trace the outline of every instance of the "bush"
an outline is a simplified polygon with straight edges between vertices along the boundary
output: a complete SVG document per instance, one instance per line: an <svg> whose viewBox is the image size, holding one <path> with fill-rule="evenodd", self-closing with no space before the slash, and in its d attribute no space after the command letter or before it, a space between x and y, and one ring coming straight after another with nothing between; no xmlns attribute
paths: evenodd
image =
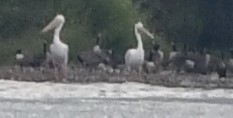
<svg viewBox="0 0 233 118"><path fill-rule="evenodd" d="M21 48L32 51L33 53L37 53L41 51L42 39L45 39L51 41L53 31L49 35L45 34L41 35L40 30L58 13L63 14L66 18L66 23L63 31L61 35L62 40L70 45L71 58L74 58L79 51L90 49L94 45L96 36L99 32L103 34L103 47L112 49L118 54L122 55L132 42L135 42L133 31L133 24L136 22L137 18L136 19L137 14L133 6L132 0L65 0L46 0L34 1L22 0L20 1L16 0L12 0L7 2L1 2L0 7L0 27L1 25L0 33L0 44L7 44L7 46L0 47L0 56L5 58L0 61L0 63L4 63L10 59L8 58L12 58L13 53L17 48ZM28 40L31 43L28 46ZM14 44L15 45L10 45L10 42Z"/></svg>

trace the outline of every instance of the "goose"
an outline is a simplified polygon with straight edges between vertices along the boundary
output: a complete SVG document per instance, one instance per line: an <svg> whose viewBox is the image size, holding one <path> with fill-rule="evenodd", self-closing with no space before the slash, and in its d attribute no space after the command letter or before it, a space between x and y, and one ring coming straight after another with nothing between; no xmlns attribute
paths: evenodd
<svg viewBox="0 0 233 118"><path fill-rule="evenodd" d="M68 55L69 51L69 46L61 41L60 38L60 33L65 22L65 17L61 14L57 14L53 20L45 27L43 28L42 32L44 33L54 29L55 30L54 32L53 41L49 48L50 54L49 54L54 66L65 75L67 72Z"/></svg>
<svg viewBox="0 0 233 118"><path fill-rule="evenodd" d="M97 53L101 53L102 51L100 47L101 33L99 33L97 37L95 46L93 48L93 52Z"/></svg>
<svg viewBox="0 0 233 118"><path fill-rule="evenodd" d="M226 68L226 64L224 62L224 55L221 51L221 55L220 53L221 57L218 62L216 71L217 71L219 78L226 78L226 73L227 69Z"/></svg>
<svg viewBox="0 0 233 118"><path fill-rule="evenodd" d="M196 58L197 58L194 52L191 51L194 51L190 49L186 43L184 45L182 51L178 51L174 42L171 43L172 47L172 51L170 52L169 59L169 63L170 63L169 65L172 70L173 73L174 70L179 73L180 72L193 72L194 69L196 64L195 59Z"/></svg>
<svg viewBox="0 0 233 118"><path fill-rule="evenodd" d="M195 62L195 66L194 69L195 73L199 73L205 75L209 74L215 71L217 67L217 65L219 61L219 59L218 58L213 56L210 52L208 52L206 48L202 48L199 53L200 54L195 54L194 58L193 58Z"/></svg>
<svg viewBox="0 0 233 118"><path fill-rule="evenodd" d="M183 52L186 59L185 58L184 68L183 66L184 71L189 72L193 72L193 70L195 66L195 59L194 59L196 55L195 56L195 52L192 48L188 47L189 46L185 43L184 45Z"/></svg>
<svg viewBox="0 0 233 118"><path fill-rule="evenodd" d="M115 51L112 51L110 56L110 60L109 64L111 67L112 68L113 68L115 73L120 74L118 73L126 72L127 74L127 71L125 67L124 59L120 57L122 56L118 55L117 55Z"/></svg>
<svg viewBox="0 0 233 118"><path fill-rule="evenodd" d="M149 36L149 37L153 39L154 38L153 34L151 34L148 30L147 31L144 27L142 23L143 22L140 22L136 23L134 28L137 41L138 45L137 43L137 48L132 48L127 50L125 54L125 65L127 66L127 70L129 70L129 71L133 68L138 70L140 73L142 70L142 66L144 62L144 52L143 45L141 37L140 32L142 32Z"/></svg>
<svg viewBox="0 0 233 118"><path fill-rule="evenodd" d="M42 49L43 49L42 53L35 55L33 55L33 65L39 67L40 66L44 66L45 62L46 64L47 54L47 42L44 41L43 44Z"/></svg>
<svg viewBox="0 0 233 118"><path fill-rule="evenodd" d="M230 51L230 57L228 61L227 62L227 69L228 73L232 76L231 77L233 76L233 49L230 49L229 53Z"/></svg>
<svg viewBox="0 0 233 118"><path fill-rule="evenodd" d="M24 58L24 54L22 53L22 49L17 49L15 57L16 61L22 61Z"/></svg>
<svg viewBox="0 0 233 118"><path fill-rule="evenodd" d="M151 55L153 60L156 66L157 64L157 66L161 65L164 58L164 53L165 52L161 51L160 45L156 44L155 44L153 48L155 48L153 50L155 51L152 51L152 55Z"/></svg>
<svg viewBox="0 0 233 118"><path fill-rule="evenodd" d="M84 66L95 67L99 65L100 64L109 64L109 63L111 60L112 51L111 50L107 50L101 49L100 44L101 38L101 34L98 34L97 38L96 39L96 43L92 50L88 50L86 51L80 52L77 56L78 61Z"/></svg>
<svg viewBox="0 0 233 118"><path fill-rule="evenodd" d="M169 54L169 60L171 60L176 57L177 54L179 53L176 46L174 42L171 43L172 47L172 50Z"/></svg>
<svg viewBox="0 0 233 118"><path fill-rule="evenodd" d="M45 66L51 69L51 68L55 68L54 67L52 60L52 59L49 48L48 47L48 42L44 40L43 47L43 53L45 60L44 66Z"/></svg>
<svg viewBox="0 0 233 118"><path fill-rule="evenodd" d="M172 74L175 70L177 72L181 72L181 71L184 66L186 59L186 58L183 52L177 50L176 44L173 42L171 43L172 49L172 50L169 55L168 62L169 66L168 64L169 68L172 70Z"/></svg>
<svg viewBox="0 0 233 118"><path fill-rule="evenodd" d="M151 70L153 70L157 72L161 70L162 68L162 63L164 58L164 54L162 50L161 52L160 45L158 44L154 44L153 47L154 48L150 51L148 61L147 61L145 66L146 66L147 73L148 71L150 74Z"/></svg>
<svg viewBox="0 0 233 118"><path fill-rule="evenodd" d="M146 73L154 73L156 69L155 63L153 61L153 51L154 50L150 51L149 55L147 56L149 56L147 60L144 62L143 66Z"/></svg>
<svg viewBox="0 0 233 118"><path fill-rule="evenodd" d="M20 48L21 49L17 49L15 55L15 60L16 64L20 66L21 67L25 66L24 62L25 56L23 53L22 49ZM28 63L27 65L29 65Z"/></svg>
<svg viewBox="0 0 233 118"><path fill-rule="evenodd" d="M193 70L195 66L195 62L193 60L187 59L185 60L185 64L184 68L186 72L192 72L192 70Z"/></svg>
<svg viewBox="0 0 233 118"><path fill-rule="evenodd" d="M46 59L46 50L45 52L47 45L47 44L45 41L43 44L43 52L38 54L28 53L30 52L25 52L20 48L16 50L15 56L16 64L20 66L21 67L34 67L34 68L38 67L43 66L44 63Z"/></svg>

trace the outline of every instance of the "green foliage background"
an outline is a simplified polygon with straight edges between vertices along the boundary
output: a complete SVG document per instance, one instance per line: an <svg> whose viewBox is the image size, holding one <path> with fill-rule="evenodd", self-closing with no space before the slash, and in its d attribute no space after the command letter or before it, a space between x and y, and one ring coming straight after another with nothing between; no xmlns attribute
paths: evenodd
<svg viewBox="0 0 233 118"><path fill-rule="evenodd" d="M130 42L134 42L133 25L136 21L137 14L134 8L131 0L62 0L42 0L38 1L20 0L22 1L14 0L8 0L10 1L0 3L0 46L0 55L2 58L0 59L0 63L11 62L14 57L14 51L18 48L20 48L36 53L40 52L42 49L41 45L44 40L41 39L52 40L52 32L48 34L41 34L40 31L58 12L64 15L66 19L66 23L64 27L63 31L61 35L63 41L69 44L70 48L71 59L73 59L79 51L86 50L90 48L94 45L95 39L94 39L99 32L103 34L103 39L102 43L104 48L111 48L120 55L124 53L130 43Z"/></svg>
<svg viewBox="0 0 233 118"><path fill-rule="evenodd" d="M61 37L63 41L69 44L70 48L71 60L76 62L75 57L78 52L92 48L95 42L94 39L99 32L103 34L103 39L102 44L104 48L111 48L116 54L118 58L122 58L125 52L128 47L136 46L136 42L133 30L134 23L140 20L144 22L146 28L147 28L154 32L156 37L154 41L160 43L163 49L167 51L170 49L169 44L172 41L176 41L181 45L185 42L194 47L207 47L213 50L226 50L233 45L232 37L233 39L233 23L232 25L233 17L233 1L229 0L219 1L221 0L137 0L36 0L32 1L28 0L0 0L0 64L8 64L13 62L15 50L21 48L30 52L37 53L42 52L42 44L43 40L52 40L52 31L48 34L41 34L40 31L57 13L63 14L66 18L66 22ZM145 39L144 42L146 50L150 49L152 40Z"/></svg>

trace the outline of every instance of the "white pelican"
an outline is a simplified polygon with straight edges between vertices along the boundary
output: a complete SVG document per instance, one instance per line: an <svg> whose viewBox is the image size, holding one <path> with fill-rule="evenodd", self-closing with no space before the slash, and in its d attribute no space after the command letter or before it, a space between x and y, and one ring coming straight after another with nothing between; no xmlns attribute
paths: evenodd
<svg viewBox="0 0 233 118"><path fill-rule="evenodd" d="M63 15L59 14L42 30L42 32L46 32L50 30L55 29L53 38L53 42L50 46L50 56L52 61L54 65L58 67L58 69L63 71L63 74L66 74L67 65L68 61L68 55L69 49L68 45L62 42L61 43L60 37L59 35L62 28L65 22L65 19Z"/></svg>
<svg viewBox="0 0 233 118"><path fill-rule="evenodd" d="M153 39L154 38L153 34L152 34L147 30L146 30L141 22L139 22L135 24L135 33L137 40L138 45L137 48L135 48L127 50L126 54L125 55L125 63L128 69L130 70L131 68L135 68L139 69L139 73L141 71L143 63L144 63L144 53L143 44L141 38L140 31L143 32L151 38Z"/></svg>

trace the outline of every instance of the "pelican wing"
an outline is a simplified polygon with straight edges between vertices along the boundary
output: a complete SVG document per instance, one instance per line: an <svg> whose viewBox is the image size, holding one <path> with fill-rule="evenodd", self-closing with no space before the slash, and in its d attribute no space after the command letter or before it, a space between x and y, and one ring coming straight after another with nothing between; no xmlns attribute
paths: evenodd
<svg viewBox="0 0 233 118"><path fill-rule="evenodd" d="M127 51L125 55L125 63L126 65L130 63L130 59L132 55L133 51L132 49L131 49Z"/></svg>

